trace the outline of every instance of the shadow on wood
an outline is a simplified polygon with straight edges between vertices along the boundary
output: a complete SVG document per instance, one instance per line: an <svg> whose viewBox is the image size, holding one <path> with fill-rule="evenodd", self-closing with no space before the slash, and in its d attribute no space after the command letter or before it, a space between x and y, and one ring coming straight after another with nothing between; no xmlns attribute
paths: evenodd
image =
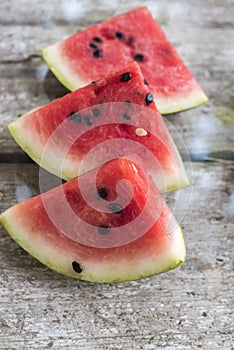
<svg viewBox="0 0 234 350"><path fill-rule="evenodd" d="M59 98L69 93L69 89L68 91L56 78L50 70L47 73L45 78L43 82L43 89L45 93L49 98L51 100Z"/></svg>

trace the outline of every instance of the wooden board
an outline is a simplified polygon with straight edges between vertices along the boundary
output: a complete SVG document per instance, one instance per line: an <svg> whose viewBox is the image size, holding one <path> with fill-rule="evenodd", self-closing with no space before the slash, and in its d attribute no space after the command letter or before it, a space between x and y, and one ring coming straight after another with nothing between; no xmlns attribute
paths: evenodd
<svg viewBox="0 0 234 350"><path fill-rule="evenodd" d="M119 350L150 350L154 349L179 350L203 349L208 350L233 350L234 320L234 279L233 266L234 246L233 242L234 222L234 49L234 0L165 1L146 2L189 67L205 90L210 100L207 104L195 109L167 117L184 141L193 163L186 163L192 183L192 189L184 189L177 201L177 193L166 195L167 200L180 220L185 215L182 221L187 247L187 259L183 266L168 273L134 282L102 285L75 281L51 271L25 253L7 234L0 226L0 350L20 349ZM93 1L89 0L75 1L54 0L54 2L2 0L0 5L0 211L39 192L39 168L20 149L11 138L6 128L7 124L18 116L39 105L61 96L67 92L48 70L40 55L40 49L83 28L124 10L138 6L143 2L115 0L109 4L103 0Z"/></svg>

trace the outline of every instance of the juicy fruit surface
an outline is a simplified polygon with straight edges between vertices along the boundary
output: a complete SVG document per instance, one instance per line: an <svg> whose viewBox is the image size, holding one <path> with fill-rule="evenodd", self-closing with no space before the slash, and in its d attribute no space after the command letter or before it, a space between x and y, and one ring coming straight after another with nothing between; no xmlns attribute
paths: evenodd
<svg viewBox="0 0 234 350"><path fill-rule="evenodd" d="M27 251L41 262L60 273L80 279L98 282L110 282L132 280L163 272L176 267L184 261L185 255L185 250L182 232L176 222L156 187L148 178L144 171L137 164L125 159L118 159L107 163L100 168L97 173L93 171L86 174L39 196L32 198L9 209L0 216L0 220L13 238ZM151 222L148 228L141 237L136 238L134 228L128 232L128 223L137 219L144 209L145 222ZM126 206L117 211L113 211L113 203L118 204L122 193L130 199ZM117 198L116 184L123 179L128 180ZM112 210L104 211L97 210L94 206L99 206L101 201L109 208L112 203ZM91 186L83 186L84 193L82 193L79 184L92 184L92 179L95 179L96 191L90 190ZM111 235L113 229L120 227L120 234L113 243ZM82 226L75 226L77 217L83 222L85 228L82 233ZM128 235L129 243L122 244L124 235ZM86 234L86 245L79 243ZM85 202L83 198L84 194L89 198L90 203ZM108 242L109 246L102 248L104 242ZM72 222L70 216L72 212L74 216ZM74 227L72 231L68 232L70 227ZM108 229L103 231L99 227ZM70 212L67 216L68 208Z"/></svg>
<svg viewBox="0 0 234 350"><path fill-rule="evenodd" d="M60 81L69 89L74 90L113 71L119 70L134 60L138 63L147 82L151 85L151 89L155 96L157 105L161 113L169 113L193 107L207 101L207 97L176 51L172 44L168 41L159 24L155 21L146 7L141 7L131 11L117 16L79 32L65 40L61 41L42 50L43 57Z"/></svg>
<svg viewBox="0 0 234 350"><path fill-rule="evenodd" d="M136 63L132 63L124 69L106 77L50 103L41 107L11 123L9 129L18 144L39 164L51 172L67 180L71 179L96 167L108 160L109 155L113 158L120 157L130 153L137 152L144 160L146 169L151 173L161 191L173 190L188 185L188 181L183 164L161 116L152 100L152 96ZM91 149L97 149L86 164L81 166L81 162ZM136 130L140 128L143 132L147 130L146 134L142 137ZM110 145L106 141L113 141ZM94 148L100 144L100 148ZM118 140L117 144L113 140Z"/></svg>

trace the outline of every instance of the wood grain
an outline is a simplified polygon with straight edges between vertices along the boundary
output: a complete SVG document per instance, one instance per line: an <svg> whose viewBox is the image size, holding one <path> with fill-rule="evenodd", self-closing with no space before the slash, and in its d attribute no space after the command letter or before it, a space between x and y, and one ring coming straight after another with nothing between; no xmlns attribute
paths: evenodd
<svg viewBox="0 0 234 350"><path fill-rule="evenodd" d="M181 267L168 273L135 282L102 285L75 281L51 271L28 255L9 237L4 229L0 226L0 350L22 349L117 350L151 350L155 349L180 350L233 350L234 320L234 275L233 271L234 195L234 46L234 0L217 0L199 1L174 0L168 1L146 2L185 61L206 92L210 101L206 105L167 117L185 143L181 152L189 151L192 162L185 163L192 183L191 187L178 192L166 195L166 199L183 226L187 247L187 260ZM43 62L39 49L112 15L143 4L139 0L127 2L116 0L109 3L99 0L66 1L58 0L52 2L1 0L0 6L0 212L21 201L39 193L39 169L14 142L5 127L19 115L65 94L67 90L59 84ZM172 130L173 137L180 144L177 134ZM52 177L47 188L54 184ZM67 7L73 5L72 11Z"/></svg>

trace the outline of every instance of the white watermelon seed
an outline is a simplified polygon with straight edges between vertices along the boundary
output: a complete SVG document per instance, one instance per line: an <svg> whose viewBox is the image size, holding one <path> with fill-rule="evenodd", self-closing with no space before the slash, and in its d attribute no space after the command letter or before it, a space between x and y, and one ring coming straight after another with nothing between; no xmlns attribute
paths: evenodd
<svg viewBox="0 0 234 350"><path fill-rule="evenodd" d="M145 129L141 128L137 128L135 131L136 135L139 136L146 136L147 135L147 131Z"/></svg>

